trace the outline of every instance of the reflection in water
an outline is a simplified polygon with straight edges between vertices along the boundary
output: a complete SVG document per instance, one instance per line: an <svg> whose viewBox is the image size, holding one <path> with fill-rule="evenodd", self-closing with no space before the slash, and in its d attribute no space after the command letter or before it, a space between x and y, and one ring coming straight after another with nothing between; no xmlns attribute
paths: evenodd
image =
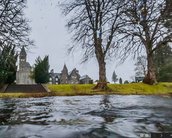
<svg viewBox="0 0 172 138"><path fill-rule="evenodd" d="M112 105L110 101L110 95L103 95L103 99L101 100L100 105L103 110L107 110L111 109Z"/></svg>
<svg viewBox="0 0 172 138"><path fill-rule="evenodd" d="M42 98L32 99L34 98L26 99L10 99L6 100L0 99L0 138L68 138L134 138L138 138L142 134L150 134L150 132L172 132L172 100L169 98L154 96L110 96L106 95L104 96L85 96L63 97L54 97Z"/></svg>
<svg viewBox="0 0 172 138"><path fill-rule="evenodd" d="M8 124L8 123L12 121L10 119L12 114L16 107L15 106L15 101L11 100L10 99L10 103L8 99L3 99L2 101L1 99L0 106L1 104L0 108L1 106L0 111L0 125Z"/></svg>

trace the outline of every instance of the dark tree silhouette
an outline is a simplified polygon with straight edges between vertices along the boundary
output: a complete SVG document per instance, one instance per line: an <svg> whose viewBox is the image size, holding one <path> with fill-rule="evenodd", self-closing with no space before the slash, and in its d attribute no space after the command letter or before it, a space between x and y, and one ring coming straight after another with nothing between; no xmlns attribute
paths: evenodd
<svg viewBox="0 0 172 138"><path fill-rule="evenodd" d="M115 70L112 75L112 80L114 83L118 81L118 80Z"/></svg>
<svg viewBox="0 0 172 138"><path fill-rule="evenodd" d="M120 84L124 83L122 82L122 78L119 78L119 84Z"/></svg>
<svg viewBox="0 0 172 138"><path fill-rule="evenodd" d="M4 46L4 47L1 51L1 47L0 49L1 53L0 51L0 84L3 85L4 83L8 83L9 84L14 82L16 78L16 74L17 68L16 64L17 60L17 53L15 51L15 46L11 45L8 45Z"/></svg>
<svg viewBox="0 0 172 138"><path fill-rule="evenodd" d="M168 45L163 45L162 47L157 50L156 50L154 54L154 58L156 69L156 70L158 81L162 82L163 81L169 81L169 80L171 81L172 79L166 79L172 77L171 73L172 71L168 69L170 69L172 65L172 48Z"/></svg>
<svg viewBox="0 0 172 138"><path fill-rule="evenodd" d="M166 0L166 5L165 10L166 8L165 13L162 14L165 14L165 18L164 23L165 27L169 28L167 29L172 29L172 1L170 0Z"/></svg>
<svg viewBox="0 0 172 138"><path fill-rule="evenodd" d="M38 83L45 83L49 82L49 60L48 56L45 56L43 60L39 57L36 59L35 68L34 67L33 77L35 78L35 82Z"/></svg>

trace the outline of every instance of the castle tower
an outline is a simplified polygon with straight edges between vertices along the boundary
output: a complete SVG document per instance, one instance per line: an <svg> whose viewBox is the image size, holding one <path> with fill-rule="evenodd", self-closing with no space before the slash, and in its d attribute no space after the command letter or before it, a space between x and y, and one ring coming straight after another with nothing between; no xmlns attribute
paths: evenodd
<svg viewBox="0 0 172 138"><path fill-rule="evenodd" d="M61 72L60 83L63 84L67 84L68 82L68 70L66 66L66 64L64 64L63 70Z"/></svg>
<svg viewBox="0 0 172 138"><path fill-rule="evenodd" d="M31 77L31 69L32 69L29 63L26 61L27 57L27 56L24 46L23 46L20 53L19 58L19 69L16 73L16 84L34 84L35 82Z"/></svg>
<svg viewBox="0 0 172 138"><path fill-rule="evenodd" d="M20 53L19 58L19 70L24 70L24 66L26 63L26 58L27 56L24 46L23 46Z"/></svg>

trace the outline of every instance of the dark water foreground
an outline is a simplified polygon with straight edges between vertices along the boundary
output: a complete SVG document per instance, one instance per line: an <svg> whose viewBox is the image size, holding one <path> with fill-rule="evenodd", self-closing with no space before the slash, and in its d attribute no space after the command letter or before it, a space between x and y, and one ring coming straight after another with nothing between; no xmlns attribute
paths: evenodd
<svg viewBox="0 0 172 138"><path fill-rule="evenodd" d="M102 96L77 96L75 97L56 97L40 98L36 99L32 98L28 99L0 99L0 138L126 138L149 137L150 132L172 132L172 98L165 97L151 96L110 96L109 100L108 102L107 96L104 100Z"/></svg>

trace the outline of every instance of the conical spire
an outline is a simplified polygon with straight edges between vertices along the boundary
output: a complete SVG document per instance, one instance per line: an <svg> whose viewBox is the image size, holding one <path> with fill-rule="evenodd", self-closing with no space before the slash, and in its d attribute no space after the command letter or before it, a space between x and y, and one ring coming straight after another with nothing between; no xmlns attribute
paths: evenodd
<svg viewBox="0 0 172 138"><path fill-rule="evenodd" d="M24 46L23 46L20 53L20 56L26 56L26 52Z"/></svg>
<svg viewBox="0 0 172 138"><path fill-rule="evenodd" d="M67 84L68 82L68 70L66 66L66 64L64 64L63 70L62 70L60 78L60 83L63 84Z"/></svg>
<svg viewBox="0 0 172 138"><path fill-rule="evenodd" d="M67 72L68 74L68 70L66 64L64 64L62 72L66 72L65 73Z"/></svg>

